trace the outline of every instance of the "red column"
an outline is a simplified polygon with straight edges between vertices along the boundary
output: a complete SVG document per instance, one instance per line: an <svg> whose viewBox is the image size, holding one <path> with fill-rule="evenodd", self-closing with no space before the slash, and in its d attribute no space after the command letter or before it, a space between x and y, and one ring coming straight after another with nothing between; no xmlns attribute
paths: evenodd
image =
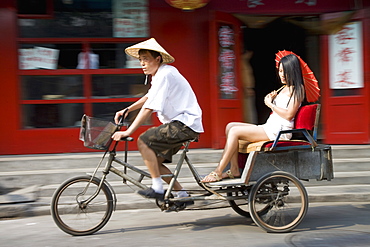
<svg viewBox="0 0 370 247"><path fill-rule="evenodd" d="M0 73L1 77L0 88L1 95L0 100L0 128L1 132L0 143L0 153L10 153L10 150L15 150L17 147L14 142L16 131L19 127L19 88L18 90L19 84L17 74L18 59L17 44L16 40L17 38L17 15L15 5L16 1L8 0L0 1L0 66Z"/></svg>

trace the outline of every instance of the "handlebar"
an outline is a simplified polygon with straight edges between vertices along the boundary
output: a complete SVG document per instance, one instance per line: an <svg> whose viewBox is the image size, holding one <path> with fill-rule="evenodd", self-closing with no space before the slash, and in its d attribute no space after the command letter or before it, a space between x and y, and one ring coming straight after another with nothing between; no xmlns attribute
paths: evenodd
<svg viewBox="0 0 370 247"><path fill-rule="evenodd" d="M119 120L119 121L117 125L120 127L124 126L123 120L124 122L125 118L126 117L124 117L128 111L128 109L126 108L123 113Z"/></svg>
<svg viewBox="0 0 370 247"><path fill-rule="evenodd" d="M121 141L131 141L129 142L134 141L134 138L132 137L124 137L126 138L121 138L120 142Z"/></svg>
<svg viewBox="0 0 370 247"><path fill-rule="evenodd" d="M117 125L119 130L122 126L127 126L129 125L124 123L125 117L124 117L128 111L128 109L126 108L123 113L119 120L119 123ZM130 137L125 137L120 139L120 141L134 141L134 138L129 136Z"/></svg>

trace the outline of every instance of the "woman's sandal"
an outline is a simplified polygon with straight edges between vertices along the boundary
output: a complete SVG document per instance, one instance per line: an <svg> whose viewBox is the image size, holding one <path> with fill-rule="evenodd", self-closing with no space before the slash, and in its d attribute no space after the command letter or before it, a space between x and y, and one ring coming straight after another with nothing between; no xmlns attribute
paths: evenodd
<svg viewBox="0 0 370 247"><path fill-rule="evenodd" d="M206 177L210 177L209 176L214 178L216 180L214 181L205 181L205 183L216 182L221 181L222 179L216 172L212 171L210 174L203 178L202 183L203 181Z"/></svg>
<svg viewBox="0 0 370 247"><path fill-rule="evenodd" d="M228 178L232 179L236 178L240 178L240 176L236 177L232 174L231 170L227 170L225 173L228 177Z"/></svg>
<svg viewBox="0 0 370 247"><path fill-rule="evenodd" d="M231 171L232 170L228 170L227 169L226 174L230 179L234 179L235 178Z"/></svg>

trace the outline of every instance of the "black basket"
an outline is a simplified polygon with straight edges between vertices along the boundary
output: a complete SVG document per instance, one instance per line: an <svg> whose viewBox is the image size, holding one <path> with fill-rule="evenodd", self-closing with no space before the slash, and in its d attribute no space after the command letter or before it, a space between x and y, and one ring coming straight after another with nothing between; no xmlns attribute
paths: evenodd
<svg viewBox="0 0 370 247"><path fill-rule="evenodd" d="M79 139L84 142L84 146L89 148L101 150L107 150L112 140L112 136L115 131L117 131L118 127L117 125L109 121L102 119L91 117L84 115L82 118L81 122L80 135Z"/></svg>

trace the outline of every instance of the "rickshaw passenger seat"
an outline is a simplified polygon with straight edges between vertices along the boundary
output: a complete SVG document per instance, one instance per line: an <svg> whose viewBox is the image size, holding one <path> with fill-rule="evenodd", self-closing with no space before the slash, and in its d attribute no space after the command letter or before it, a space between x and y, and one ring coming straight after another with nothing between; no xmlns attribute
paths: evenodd
<svg viewBox="0 0 370 247"><path fill-rule="evenodd" d="M300 107L295 116L294 129L291 130L281 131L277 137L277 140L271 141L262 141L253 143L249 143L245 141L239 140L239 153L245 154L254 151L265 151L274 150L289 149L289 147L297 147L316 146L317 136L317 130L321 104L312 104ZM278 140L282 133L292 133L293 135L292 140Z"/></svg>

